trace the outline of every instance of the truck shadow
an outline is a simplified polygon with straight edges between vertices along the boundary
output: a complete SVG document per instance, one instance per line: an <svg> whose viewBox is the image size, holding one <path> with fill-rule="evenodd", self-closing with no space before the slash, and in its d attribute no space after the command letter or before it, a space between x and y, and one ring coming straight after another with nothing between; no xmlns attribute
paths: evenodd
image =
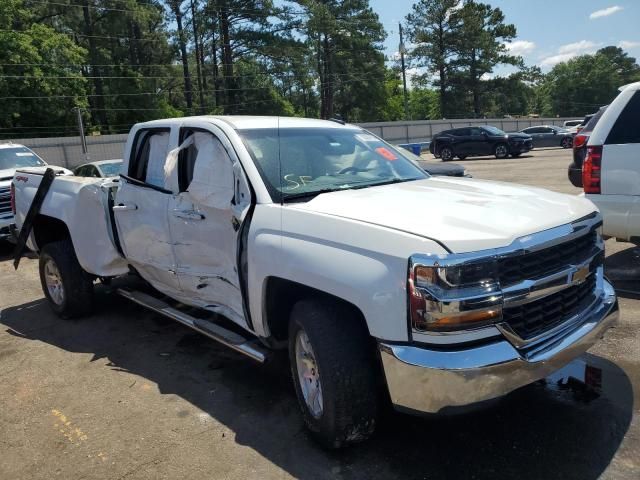
<svg viewBox="0 0 640 480"><path fill-rule="evenodd" d="M609 361L587 354L570 366L576 374L573 380L556 378L521 389L486 409L458 416L441 416L434 418L417 418L389 412L380 424L376 435L368 442L340 452L328 452L321 449L310 439L303 426L289 377L286 358L277 358L270 364L260 366L177 324L159 317L120 298L100 292L95 316L79 321L64 321L56 318L42 300L3 310L0 322L10 334L46 343L69 352L94 354L92 360L106 358L111 369L141 376L158 385L160 393L177 395L208 414L234 432L236 442L251 448L296 478L522 478L526 479L557 478L597 479L609 464L628 430L634 406L632 385L624 371ZM585 384L577 379L587 371L591 380ZM213 442L212 437L198 440ZM213 443L208 451L216 451Z"/></svg>
<svg viewBox="0 0 640 480"><path fill-rule="evenodd" d="M635 246L631 246L612 254L607 257L605 263L605 274L614 286L619 297L634 299L640 299L640 248Z"/></svg>

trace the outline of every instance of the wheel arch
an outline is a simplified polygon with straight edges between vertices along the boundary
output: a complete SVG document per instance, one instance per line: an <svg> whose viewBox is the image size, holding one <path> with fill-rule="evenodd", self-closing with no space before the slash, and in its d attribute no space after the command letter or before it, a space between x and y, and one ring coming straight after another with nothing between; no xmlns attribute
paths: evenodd
<svg viewBox="0 0 640 480"><path fill-rule="evenodd" d="M369 329L363 312L354 304L344 299L330 293L290 280L274 276L266 278L264 283L262 304L264 329L271 343L275 346L284 347L288 338L289 320L293 306L302 299L313 298L340 303L352 312L356 321L361 322L370 335Z"/></svg>
<svg viewBox="0 0 640 480"><path fill-rule="evenodd" d="M69 228L65 222L57 218L42 214L38 214L33 223L32 235L36 247L40 250L47 244L53 242L68 239L73 243Z"/></svg>

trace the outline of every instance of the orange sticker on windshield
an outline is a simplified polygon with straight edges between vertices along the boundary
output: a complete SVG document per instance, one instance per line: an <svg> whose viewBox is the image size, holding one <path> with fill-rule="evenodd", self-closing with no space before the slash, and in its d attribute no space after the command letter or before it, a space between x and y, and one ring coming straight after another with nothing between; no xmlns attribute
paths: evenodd
<svg viewBox="0 0 640 480"><path fill-rule="evenodd" d="M392 152L388 149L384 147L379 147L375 149L376 152L386 159L386 160L391 161L397 160L398 157Z"/></svg>

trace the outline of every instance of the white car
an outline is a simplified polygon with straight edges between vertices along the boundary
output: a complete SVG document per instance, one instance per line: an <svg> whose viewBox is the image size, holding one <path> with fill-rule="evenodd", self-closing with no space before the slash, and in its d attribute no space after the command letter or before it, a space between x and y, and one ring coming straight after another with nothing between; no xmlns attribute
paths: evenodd
<svg viewBox="0 0 640 480"><path fill-rule="evenodd" d="M572 127L576 127L582 124L583 123L583 119L576 119L574 120L568 120L563 122L563 127L566 129L568 129Z"/></svg>
<svg viewBox="0 0 640 480"><path fill-rule="evenodd" d="M93 162L81 165L74 169L74 175L84 177L90 177L103 178L116 177L119 175L123 161L120 159L112 159L110 160L105 160Z"/></svg>
<svg viewBox="0 0 640 480"><path fill-rule="evenodd" d="M587 198L597 205L603 216L604 224L604 234L621 240L640 243L640 82L620 87L620 93L604 112L590 136L587 145L587 150L582 169L583 175L583 188Z"/></svg>
<svg viewBox="0 0 640 480"><path fill-rule="evenodd" d="M42 289L52 309L61 316L90 315L94 279L109 279L113 291L150 310L177 321L261 363L276 349L288 350L292 378L304 420L315 437L331 449L362 440L373 434L386 390L394 406L403 410L434 413L499 397L556 371L591 347L617 318L618 306L613 288L603 276L604 244L600 234L601 218L592 203L582 198L524 186L466 178L431 177L401 152L361 128L329 121L279 117L207 116L161 120L135 125L128 137L120 181L17 172L14 180L19 242L28 237L28 245L39 254ZM35 202L30 220L24 221L34 198L45 198L40 209ZM132 285L132 272L140 274L142 286Z"/></svg>
<svg viewBox="0 0 640 480"><path fill-rule="evenodd" d="M14 216L11 210L10 191L11 182L17 168L33 167L40 168L47 166L46 162L30 149L23 145L12 143L0 143L0 241L11 238L11 228L14 222ZM72 174L67 169L65 174Z"/></svg>

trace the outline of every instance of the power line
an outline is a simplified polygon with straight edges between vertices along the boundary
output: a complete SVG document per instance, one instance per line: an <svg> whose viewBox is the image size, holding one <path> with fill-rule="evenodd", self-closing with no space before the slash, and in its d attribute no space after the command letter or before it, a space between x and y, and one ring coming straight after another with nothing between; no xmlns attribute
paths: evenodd
<svg viewBox="0 0 640 480"><path fill-rule="evenodd" d="M117 93L111 94L88 94L66 95L34 96L14 96L0 97L0 100L12 100L35 99L52 99L88 97L116 97L125 96L129 97L142 96L156 96L171 93L166 89L162 89L161 91L156 92ZM211 89L203 90L203 93L212 93L230 91L250 91L268 89L273 87L271 86L267 86L263 87L250 87L209 90ZM109 77L100 77L104 79ZM144 77L139 79L144 80ZM192 89L194 92L196 89Z"/></svg>
<svg viewBox="0 0 640 480"><path fill-rule="evenodd" d="M289 16L301 16L306 17L311 15L310 11L300 10L294 10L278 9L271 12L262 10L216 7L210 10L217 12L226 12L232 14L252 14L258 17L268 18L269 17L277 17L278 15ZM50 5L68 7L85 8L85 5L70 3L55 2L44 0L30 0L30 3L38 3L46 5ZM139 13L136 10L98 6L96 5L86 5L86 8L103 11L109 11L133 13ZM137 2L138 6L145 6L157 7L166 12L164 5L147 2ZM334 20L345 22L351 18L333 17Z"/></svg>
<svg viewBox="0 0 640 480"><path fill-rule="evenodd" d="M107 39L151 42L161 42L168 41L168 38L140 39L135 37L121 36L95 35L87 35L75 32L67 32L55 31L57 34L66 35L74 37ZM383 47L379 48L373 46L370 48L333 48L332 51L337 52L368 52L375 51L381 53ZM0 31L9 32L24 35L30 35L30 32L22 30L8 29L0 29ZM288 48L293 49L307 50L310 48L307 45L301 44L299 45L289 45ZM221 63L220 63L217 65L226 65Z"/></svg>

